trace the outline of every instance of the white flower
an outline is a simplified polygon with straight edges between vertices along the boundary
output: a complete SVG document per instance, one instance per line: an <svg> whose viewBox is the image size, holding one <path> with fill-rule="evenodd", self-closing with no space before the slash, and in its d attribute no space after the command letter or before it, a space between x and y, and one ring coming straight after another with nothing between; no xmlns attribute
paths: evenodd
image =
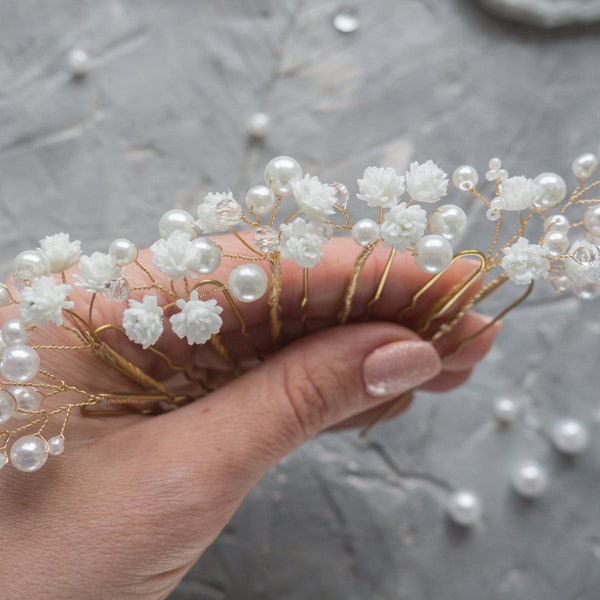
<svg viewBox="0 0 600 600"><path fill-rule="evenodd" d="M186 302L182 299L177 300L176 305L182 310L169 318L173 330L178 337L182 338L186 337L189 344L202 344L209 340L212 335L218 333L223 323L220 315L223 309L217 303L215 299L204 301L198 299L198 293L195 289L190 295L190 300Z"/></svg>
<svg viewBox="0 0 600 600"><path fill-rule="evenodd" d="M514 176L504 180L501 185L501 194L504 200L503 209L517 211L528 209L543 194L543 188L534 181L523 176Z"/></svg>
<svg viewBox="0 0 600 600"><path fill-rule="evenodd" d="M323 219L327 216L335 212L333 207L336 202L337 190L329 185L321 183L319 179L306 174L303 179L294 179L291 184L294 196L301 211L316 219Z"/></svg>
<svg viewBox="0 0 600 600"><path fill-rule="evenodd" d="M406 174L406 186L411 199L416 202L433 203L438 202L441 198L447 194L448 181L446 173L430 160L422 164L414 162L409 165L409 170Z"/></svg>
<svg viewBox="0 0 600 600"><path fill-rule="evenodd" d="M194 263L198 253L187 233L183 231L177 230L172 232L166 240L160 239L153 244L150 248L153 254L152 259L154 265L161 271L165 273L173 280L178 280L185 276L191 275L190 270L190 265Z"/></svg>
<svg viewBox="0 0 600 600"><path fill-rule="evenodd" d="M533 280L547 278L551 264L544 249L538 245L530 244L527 239L520 237L516 243L509 247L503 250L504 256L501 264L503 268L515 284L523 285L530 284Z"/></svg>
<svg viewBox="0 0 600 600"><path fill-rule="evenodd" d="M366 168L363 174L363 179L358 179L359 193L356 197L367 202L369 207L390 208L397 204L399 197L405 192L404 177L398 176L394 169L390 168L380 168L371 166Z"/></svg>
<svg viewBox="0 0 600 600"><path fill-rule="evenodd" d="M130 299L129 301L129 308L124 311L123 315L122 324L129 339L134 342L142 345L144 349L156 343L163 331L163 310L158 304L156 296L145 295L142 302Z"/></svg>
<svg viewBox="0 0 600 600"><path fill-rule="evenodd" d="M239 223L243 215L243 210L239 203L234 199L231 191L224 193L210 193L206 195L203 201L198 205L197 212L198 217L196 224L200 230L206 233L222 232L227 230Z"/></svg>
<svg viewBox="0 0 600 600"><path fill-rule="evenodd" d="M106 287L111 281L120 277L122 272L122 268L116 264L115 260L111 255L98 252L94 252L91 256L81 256L79 264L80 273L74 276L78 281L77 285L84 288L91 293L102 293L106 291Z"/></svg>
<svg viewBox="0 0 600 600"><path fill-rule="evenodd" d="M413 247L423 235L425 231L427 222L427 212L417 205L413 205L407 208L407 202L402 202L397 206L393 207L385 214L380 228L381 236L388 247L390 245L400 252L405 252L408 247Z"/></svg>
<svg viewBox="0 0 600 600"><path fill-rule="evenodd" d="M48 258L50 265L50 269L52 273L61 273L78 262L81 254L81 242L78 240L71 242L68 234L62 233L47 236L40 241L40 249Z"/></svg>
<svg viewBox="0 0 600 600"><path fill-rule="evenodd" d="M301 267L308 268L312 268L320 259L323 253L323 247L327 240L323 235L323 229L321 225L304 221L301 217L297 217L295 220L288 224L284 224L280 225L281 237L279 249L283 258L293 258Z"/></svg>
<svg viewBox="0 0 600 600"><path fill-rule="evenodd" d="M51 322L62 326L62 309L73 309L74 302L66 300L72 291L72 286L65 284L59 284L51 277L44 276L33 279L31 286L22 289L20 295L20 314L24 320L38 327L44 327Z"/></svg>

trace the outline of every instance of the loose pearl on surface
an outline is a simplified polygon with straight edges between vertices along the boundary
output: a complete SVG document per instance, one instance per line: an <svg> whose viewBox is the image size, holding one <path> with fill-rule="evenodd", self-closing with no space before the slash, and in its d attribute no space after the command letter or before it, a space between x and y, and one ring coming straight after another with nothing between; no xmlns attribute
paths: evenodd
<svg viewBox="0 0 600 600"><path fill-rule="evenodd" d="M470 165L462 165L455 169L452 178L453 184L459 189L463 191L469 191L476 187L479 180L478 174L475 168Z"/></svg>
<svg viewBox="0 0 600 600"><path fill-rule="evenodd" d="M9 380L16 383L23 383L32 380L39 370L40 360L38 353L31 347L23 345L10 346L4 351L2 363L0 369L3 375Z"/></svg>
<svg viewBox="0 0 600 600"><path fill-rule="evenodd" d="M358 16L355 10L348 8L346 8L337 13L333 18L333 25L336 30L342 33L351 33L357 30L360 24Z"/></svg>
<svg viewBox="0 0 600 600"><path fill-rule="evenodd" d="M12 319L4 323L1 330L2 339L3 339L7 346L26 344L28 339L29 339L30 333L27 328L27 324L24 320L16 318L17 319Z"/></svg>
<svg viewBox="0 0 600 600"><path fill-rule="evenodd" d="M469 490L457 490L449 498L447 506L447 514L452 521L462 526L468 527L473 525L480 520L482 512L481 500L477 494Z"/></svg>
<svg viewBox="0 0 600 600"><path fill-rule="evenodd" d="M589 153L584 153L575 159L572 165L572 170L576 178L582 181L589 179L598 166L598 158L595 154Z"/></svg>
<svg viewBox="0 0 600 600"><path fill-rule="evenodd" d="M48 259L45 254L37 250L26 250L17 255L13 264L12 279L13 283L19 290L29 285L34 278L50 275L50 264Z"/></svg>
<svg viewBox="0 0 600 600"><path fill-rule="evenodd" d="M136 245L128 239L122 238L118 238L111 243L109 247L108 253L114 258L117 265L122 266L128 265L134 262L138 255L138 250Z"/></svg>
<svg viewBox="0 0 600 600"><path fill-rule="evenodd" d="M516 492L524 498L532 499L540 496L545 492L548 483L548 479L546 471L538 462L532 461L527 461L520 465L514 472L512 478L512 484Z"/></svg>
<svg viewBox="0 0 600 600"><path fill-rule="evenodd" d="M188 212L181 209L172 209L163 214L159 222L159 233L162 239L167 239L172 232L177 231L182 231L189 234L190 238L195 237L194 217Z"/></svg>
<svg viewBox="0 0 600 600"><path fill-rule="evenodd" d="M543 190L542 195L534 202L534 206L540 209L549 209L555 207L563 201L567 192L566 182L562 177L555 173L547 172L539 175L535 178L534 182L538 184Z"/></svg>
<svg viewBox="0 0 600 600"><path fill-rule="evenodd" d="M208 238L200 237L193 240L192 244L195 250L196 258L190 267L195 273L206 274L214 272L220 265L222 258L222 249Z"/></svg>
<svg viewBox="0 0 600 600"><path fill-rule="evenodd" d="M509 397L498 397L494 403L494 415L500 423L507 425L513 422L517 417L521 411L521 407L520 403Z"/></svg>
<svg viewBox="0 0 600 600"><path fill-rule="evenodd" d="M270 118L266 113L262 112L258 112L251 115L248 125L250 135L257 139L261 139L265 138L268 134L270 127Z"/></svg>
<svg viewBox="0 0 600 600"><path fill-rule="evenodd" d="M374 220L364 218L358 221L353 226L351 235L354 241L361 246L365 247L374 242L380 237L380 230L379 226Z"/></svg>
<svg viewBox="0 0 600 600"><path fill-rule="evenodd" d="M75 48L70 51L67 58L67 62L71 72L76 77L81 77L89 73L90 61L89 56L87 52L79 48Z"/></svg>
<svg viewBox="0 0 600 600"><path fill-rule="evenodd" d="M432 233L441 235L451 242L457 241L465 233L467 226L467 216L464 210L458 206L452 204L448 204L436 208L430 215L429 227Z"/></svg>
<svg viewBox="0 0 600 600"><path fill-rule="evenodd" d="M425 272L434 274L442 271L451 263L453 256L453 251L450 243L446 238L439 235L432 234L420 238L415 247L415 255L414 260L418 267Z"/></svg>
<svg viewBox="0 0 600 600"><path fill-rule="evenodd" d="M13 444L10 451L10 459L14 467L21 471L28 472L32 472L41 468L47 461L49 449L47 442L41 437L37 435L27 435L16 440Z"/></svg>
<svg viewBox="0 0 600 600"><path fill-rule="evenodd" d="M15 398L18 408L21 409L31 411L40 410L43 399L43 395L34 388L30 386L16 386L10 388L9 391Z"/></svg>
<svg viewBox="0 0 600 600"><path fill-rule="evenodd" d="M303 172L299 163L294 159L288 156L280 156L271 160L266 166L264 176L267 186L277 195L282 196L290 194L292 190L291 182L296 179L301 179L303 176Z"/></svg>
<svg viewBox="0 0 600 600"><path fill-rule="evenodd" d="M595 236L600 236L600 204L595 206L590 206L585 209L583 215L583 222L585 230Z"/></svg>
<svg viewBox="0 0 600 600"><path fill-rule="evenodd" d="M59 435L48 439L49 454L55 456L62 454L64 452L65 442L63 435Z"/></svg>
<svg viewBox="0 0 600 600"><path fill-rule="evenodd" d="M267 289L268 285L268 279L264 270L256 264L249 263L234 268L229 275L228 284L229 289L232 295L237 299L244 302L251 302L256 300L263 296Z"/></svg>
<svg viewBox="0 0 600 600"><path fill-rule="evenodd" d="M11 302L11 296L8 289L5 285L1 284L0 285L0 308L3 307L8 306Z"/></svg>
<svg viewBox="0 0 600 600"><path fill-rule="evenodd" d="M589 441L589 437L588 430L578 421L574 419L563 419L556 423L553 428L551 434L552 440L556 448L561 452L568 455L576 455L581 453L587 448Z"/></svg>
<svg viewBox="0 0 600 600"><path fill-rule="evenodd" d="M17 408L17 404L15 399L12 394L5 390L0 390L0 424L7 422L14 414Z"/></svg>
<svg viewBox="0 0 600 600"><path fill-rule="evenodd" d="M264 185L256 185L249 189L246 195L245 200L247 206L250 212L256 215L261 216L272 211L275 207L276 199L273 191Z"/></svg>

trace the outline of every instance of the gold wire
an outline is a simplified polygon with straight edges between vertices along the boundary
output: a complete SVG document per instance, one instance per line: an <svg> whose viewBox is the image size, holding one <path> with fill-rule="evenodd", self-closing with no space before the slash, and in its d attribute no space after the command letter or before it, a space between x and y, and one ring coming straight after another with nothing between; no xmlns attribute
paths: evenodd
<svg viewBox="0 0 600 600"><path fill-rule="evenodd" d="M307 334L307 325L308 309L307 311L309 292L309 269L304 267L303 272L303 297L300 305L301 315L300 320L303 334Z"/></svg>
<svg viewBox="0 0 600 600"><path fill-rule="evenodd" d="M282 327L280 299L282 281L281 280L281 262L280 253L277 251L272 253L270 260L271 268L271 278L269 294L267 302L269 308L270 330L272 343L275 349L280 348L280 343Z"/></svg>
<svg viewBox="0 0 600 600"><path fill-rule="evenodd" d="M234 228L230 228L230 232L248 249L252 252L257 255L262 259L265 259L265 255L249 244Z"/></svg>
<svg viewBox="0 0 600 600"><path fill-rule="evenodd" d="M377 288L375 294L367 304L366 311L364 319L367 320L370 318L374 304L379 300L382 294L390 272L392 267L393 261L396 254L396 249L392 247L385 266Z"/></svg>

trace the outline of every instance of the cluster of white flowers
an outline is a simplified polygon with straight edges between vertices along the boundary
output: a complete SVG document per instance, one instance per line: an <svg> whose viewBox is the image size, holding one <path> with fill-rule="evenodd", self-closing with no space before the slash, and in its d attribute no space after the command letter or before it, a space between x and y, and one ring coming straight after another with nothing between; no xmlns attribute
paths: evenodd
<svg viewBox="0 0 600 600"><path fill-rule="evenodd" d="M82 287L91 293L104 293L110 282L119 278L122 273L122 267L118 265L112 255L99 252L95 252L90 256L82 255L79 262L79 273L74 276L79 281L75 284Z"/></svg>
<svg viewBox="0 0 600 600"><path fill-rule="evenodd" d="M369 207L390 208L398 203L398 200L405 191L405 178L397 175L394 169L390 168L380 168L372 166L366 168L363 174L363 178L358 180L359 192L356 197L366 202Z"/></svg>
<svg viewBox="0 0 600 600"><path fill-rule="evenodd" d="M134 342L142 345L144 349L156 343L162 334L164 329L163 322L163 309L159 306L157 297L152 295L144 295L142 302L131 299L128 301L129 307L123 312L122 324L125 331L130 340Z"/></svg>
<svg viewBox="0 0 600 600"><path fill-rule="evenodd" d="M22 289L20 295L20 314L25 321L39 327L44 327L50 323L54 323L60 326L62 322L62 309L73 309L75 304L67 299L72 291L72 286L65 284L58 284L52 277L42 276L34 279L31 285Z"/></svg>
<svg viewBox="0 0 600 600"><path fill-rule="evenodd" d="M215 299L211 299L206 301L199 300L198 293L195 289L190 295L189 302L182 299L177 300L176 305L180 308L180 312L173 315L169 319L173 330L178 337L183 338L187 338L189 344L203 344L209 340L213 334L217 334L221 329L223 322L220 316L223 309L217 303Z"/></svg>
<svg viewBox="0 0 600 600"><path fill-rule="evenodd" d="M231 191L225 193L210 193L206 195L203 201L198 205L196 225L203 233L209 233L224 232L238 224L241 220L243 215L243 210L241 206L235 199Z"/></svg>
<svg viewBox="0 0 600 600"><path fill-rule="evenodd" d="M337 193L336 189L326 184L321 183L317 177L306 174L303 179L297 179L291 182L293 193L300 210L312 218L319 220L324 219L335 212L334 208Z"/></svg>
<svg viewBox="0 0 600 600"><path fill-rule="evenodd" d="M279 248L282 258L287 259L293 259L303 268L313 268L321 258L323 254L323 248L328 239L323 234L323 228L317 224L305 221L302 217L298 217L288 224L282 224L280 227L280 243Z"/></svg>
<svg viewBox="0 0 600 600"><path fill-rule="evenodd" d="M381 235L385 244L393 247L400 252L404 252L410 247L414 246L424 234L427 223L427 213L419 205L414 205L407 207L407 202L403 202L398 205L391 208L384 216L382 223L380 227Z"/></svg>
<svg viewBox="0 0 600 600"><path fill-rule="evenodd" d="M153 243L151 247L153 264L171 279L176 281L192 275L196 271L200 253L186 232L175 230L170 234L166 240L162 238Z"/></svg>
<svg viewBox="0 0 600 600"><path fill-rule="evenodd" d="M406 186L409 194L412 201L424 203L436 203L447 194L448 181L446 173L430 160L424 163L412 162L406 175Z"/></svg>
<svg viewBox="0 0 600 600"><path fill-rule="evenodd" d="M528 209L536 202L543 193L543 189L534 181L523 176L514 176L506 179L501 183L501 191L503 202L503 209L513 211L519 211Z"/></svg>
<svg viewBox="0 0 600 600"><path fill-rule="evenodd" d="M71 242L68 234L63 233L59 233L54 235L48 236L40 241L40 250L47 256L50 266L50 272L55 274L64 272L69 268L75 265L79 261L81 254L81 244L78 240Z"/></svg>
<svg viewBox="0 0 600 600"><path fill-rule="evenodd" d="M521 237L515 243L503 250L504 256L502 263L502 267L506 272L514 283L520 285L530 284L534 280L547 278L551 264L546 252L540 245L532 244L525 238Z"/></svg>

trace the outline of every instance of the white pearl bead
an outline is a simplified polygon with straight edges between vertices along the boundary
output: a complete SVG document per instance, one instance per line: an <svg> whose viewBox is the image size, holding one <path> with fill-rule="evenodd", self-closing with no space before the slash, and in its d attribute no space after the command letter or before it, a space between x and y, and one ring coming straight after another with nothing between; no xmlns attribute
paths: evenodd
<svg viewBox="0 0 600 600"><path fill-rule="evenodd" d="M600 205L596 205L594 206L590 206L585 209L583 215L583 222L585 230L595 236L600 236Z"/></svg>
<svg viewBox="0 0 600 600"><path fill-rule="evenodd" d="M554 207L561 203L565 198L567 192L567 188L565 180L557 174L548 172L538 175L534 180L543 190L542 195L534 202L534 206L540 209L549 209Z"/></svg>
<svg viewBox="0 0 600 600"><path fill-rule="evenodd" d="M35 435L27 435L16 440L12 445L10 452L10 459L14 467L21 471L28 472L32 472L41 468L47 461L49 449L47 442L41 436Z"/></svg>
<svg viewBox="0 0 600 600"><path fill-rule="evenodd" d="M566 292L570 287L570 283L569 279L566 275L562 275L553 278L550 280L553 287L557 292L562 293Z"/></svg>
<svg viewBox="0 0 600 600"><path fill-rule="evenodd" d="M251 302L256 300L263 296L267 289L268 285L268 279L264 270L256 264L249 263L234 268L229 275L228 284L229 289L232 295L237 299L244 302Z"/></svg>
<svg viewBox="0 0 600 600"><path fill-rule="evenodd" d="M589 436L588 431L582 423L574 419L563 419L555 424L551 433L552 440L556 448L561 452L568 455L576 455L581 453L587 448L589 441Z"/></svg>
<svg viewBox="0 0 600 600"><path fill-rule="evenodd" d="M268 135L270 127L270 118L266 113L262 112L258 112L251 115L248 125L249 127L249 132L251 136L257 139L263 139Z"/></svg>
<svg viewBox="0 0 600 600"><path fill-rule="evenodd" d="M33 387L29 386L17 386L9 388L9 392L14 396L19 409L31 411L40 410L43 399L43 395Z"/></svg>
<svg viewBox="0 0 600 600"><path fill-rule="evenodd" d="M0 453L0 469L5 466L8 462L9 460L7 454L3 451L1 452Z"/></svg>
<svg viewBox="0 0 600 600"><path fill-rule="evenodd" d="M31 333L28 331L26 322L21 319L15 318L4 323L1 330L2 339L3 339L7 346L26 344Z"/></svg>
<svg viewBox="0 0 600 600"><path fill-rule="evenodd" d="M480 520L482 512L481 500L477 494L469 490L458 490L451 495L448 501L447 508L447 514L452 521L462 526L468 527L474 525Z"/></svg>
<svg viewBox="0 0 600 600"><path fill-rule="evenodd" d="M11 302L11 297L10 293L8 289L5 285L1 284L0 285L0 308L8 306Z"/></svg>
<svg viewBox="0 0 600 600"><path fill-rule="evenodd" d="M75 48L70 51L67 58L67 62L71 72L76 77L81 77L86 75L89 71L90 61L88 53L81 49Z"/></svg>
<svg viewBox="0 0 600 600"><path fill-rule="evenodd" d="M455 169L452 178L453 184L459 189L463 191L469 191L475 188L479 180L479 177L476 169L470 165L462 165Z"/></svg>
<svg viewBox="0 0 600 600"><path fill-rule="evenodd" d="M12 279L13 283L18 290L29 285L36 277L46 276L50 274L50 264L46 255L40 251L36 250L26 250L17 255L13 264Z"/></svg>
<svg viewBox="0 0 600 600"><path fill-rule="evenodd" d="M359 245L365 247L374 242L380 237L380 227L375 221L366 218L360 220L353 226L351 235L354 241Z"/></svg>
<svg viewBox="0 0 600 600"><path fill-rule="evenodd" d="M351 33L357 30L360 24L358 15L354 9L349 8L345 8L335 15L333 19L333 25L336 30L342 33Z"/></svg>
<svg viewBox="0 0 600 600"><path fill-rule="evenodd" d="M222 258L222 248L207 238L200 237L193 240L192 245L195 251L195 259L189 264L189 268L193 271L200 274L206 274L214 272L220 265Z"/></svg>
<svg viewBox="0 0 600 600"><path fill-rule="evenodd" d="M63 435L59 435L50 438L48 440L49 454L55 456L62 454L64 452L65 442Z"/></svg>
<svg viewBox="0 0 600 600"><path fill-rule="evenodd" d="M23 383L32 380L39 370L40 360L38 353L31 347L23 345L10 346L4 351L2 363L0 369L4 376L10 381L17 383Z"/></svg>
<svg viewBox="0 0 600 600"><path fill-rule="evenodd" d="M7 422L14 414L16 410L17 404L15 399L12 394L5 390L0 390L0 424Z"/></svg>
<svg viewBox="0 0 600 600"><path fill-rule="evenodd" d="M417 243L415 247L415 255L414 259L417 266L425 272L434 274L443 271L451 263L453 256L453 251L450 242L443 236L433 234L422 237Z"/></svg>
<svg viewBox="0 0 600 600"><path fill-rule="evenodd" d="M271 160L266 166L264 176L266 184L276 195L281 196L287 195L292 192L292 188L291 184L294 180L303 178L303 171L299 163L294 159L288 156L280 156Z"/></svg>
<svg viewBox="0 0 600 600"><path fill-rule="evenodd" d="M451 204L447 204L437 208L431 213L430 217L429 226L432 233L441 235L446 238L449 242L454 242L460 239L466 230L467 226L467 216L465 212L461 207Z"/></svg>
<svg viewBox="0 0 600 600"><path fill-rule="evenodd" d="M247 206L250 212L256 215L261 216L272 211L275 207L276 199L273 191L264 185L256 185L249 189L246 195L245 200Z"/></svg>
<svg viewBox="0 0 600 600"><path fill-rule="evenodd" d="M550 256L559 257L565 254L569 247L569 240L567 235L561 231L551 230L544 236L542 247Z"/></svg>
<svg viewBox="0 0 600 600"><path fill-rule="evenodd" d="M589 153L584 153L575 159L572 165L572 169L574 174L577 179L583 181L589 179L598 166L598 158L595 154Z"/></svg>
<svg viewBox="0 0 600 600"><path fill-rule="evenodd" d="M138 255L138 250L136 245L128 239L123 238L119 238L110 243L108 252L115 260L116 264L120 266L128 265L134 262Z"/></svg>
<svg viewBox="0 0 600 600"><path fill-rule="evenodd" d="M519 467L513 472L512 484L516 492L524 498L535 498L541 496L545 491L547 487L548 481L546 470L536 461L528 461L518 466Z"/></svg>
<svg viewBox="0 0 600 600"><path fill-rule="evenodd" d="M188 212L181 209L172 209L163 214L159 222L159 233L161 238L166 239L175 231L182 231L188 234L191 238L195 237L194 217Z"/></svg>
<svg viewBox="0 0 600 600"><path fill-rule="evenodd" d="M497 420L501 423L507 425L513 422L517 417L521 411L521 407L520 403L509 397L498 397L494 403L494 414Z"/></svg>
<svg viewBox="0 0 600 600"><path fill-rule="evenodd" d="M551 230L566 233L570 230L570 225L569 220L565 216L560 214L556 214L544 220L544 231L549 231Z"/></svg>

